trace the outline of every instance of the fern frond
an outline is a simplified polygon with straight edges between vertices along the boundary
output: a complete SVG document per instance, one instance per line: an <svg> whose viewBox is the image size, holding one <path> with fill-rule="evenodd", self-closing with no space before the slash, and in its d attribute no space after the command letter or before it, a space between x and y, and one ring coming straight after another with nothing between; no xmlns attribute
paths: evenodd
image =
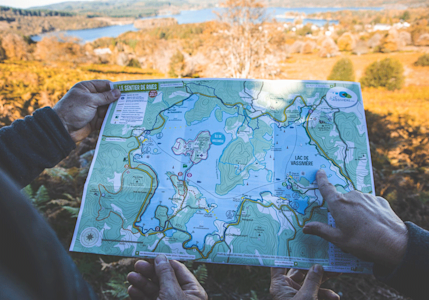
<svg viewBox="0 0 429 300"><path fill-rule="evenodd" d="M257 295L255 291L251 290L251 296L250 300L258 300L258 299Z"/></svg>
<svg viewBox="0 0 429 300"><path fill-rule="evenodd" d="M193 271L194 274L198 281L202 284L204 284L207 279L208 275L208 272L206 266L204 264L200 264L197 269Z"/></svg>
<svg viewBox="0 0 429 300"><path fill-rule="evenodd" d="M80 210L78 207L64 206L63 205L63 209L64 209L70 213L72 218L77 218L79 213L79 209Z"/></svg>

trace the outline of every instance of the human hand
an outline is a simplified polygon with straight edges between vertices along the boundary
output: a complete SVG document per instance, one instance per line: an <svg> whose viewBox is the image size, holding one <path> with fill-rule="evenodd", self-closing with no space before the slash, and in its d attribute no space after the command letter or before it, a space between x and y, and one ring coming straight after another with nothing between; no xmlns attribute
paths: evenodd
<svg viewBox="0 0 429 300"><path fill-rule="evenodd" d="M271 268L271 280L270 293L274 300L313 300L317 299L322 300L338 300L341 298L334 292L327 289L320 289L320 285L328 279L339 275L340 274L326 273L324 275L323 267L319 265L314 265L308 272L303 270L291 269L286 273L287 269L277 268Z"/></svg>
<svg viewBox="0 0 429 300"><path fill-rule="evenodd" d="M174 260L169 260L162 254L156 257L153 265L145 261L140 260L135 265L135 272L129 273L127 279L131 284L128 290L129 296L134 300L144 299L145 300L168 300L172 299L179 300L207 300L208 296L193 274L182 264Z"/></svg>
<svg viewBox="0 0 429 300"><path fill-rule="evenodd" d="M74 142L79 142L88 136L93 130L100 129L109 104L117 100L121 94L118 89L111 90L110 85L110 81L104 80L92 80L90 81L83 81L75 84L57 104L53 108L61 120Z"/></svg>
<svg viewBox="0 0 429 300"><path fill-rule="evenodd" d="M325 172L319 169L316 178L320 192L327 203L330 211L336 223L336 229L324 223L315 222L307 223L303 229L304 234L312 234L321 237L337 246L346 252L366 261L375 262L389 268L393 268L399 264L406 251L408 236L407 228L403 221L393 212L387 200L369 194L365 194L355 191L345 194L340 194L333 185L329 182Z"/></svg>

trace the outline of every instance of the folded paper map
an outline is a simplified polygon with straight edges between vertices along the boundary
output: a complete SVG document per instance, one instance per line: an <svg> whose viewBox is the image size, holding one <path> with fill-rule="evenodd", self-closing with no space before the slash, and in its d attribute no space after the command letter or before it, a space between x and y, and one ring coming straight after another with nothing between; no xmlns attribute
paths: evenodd
<svg viewBox="0 0 429 300"><path fill-rule="evenodd" d="M345 253L321 238L303 234L302 229L307 222L318 221L336 226L318 189L315 178L317 170L324 169L329 179L342 194L355 190L374 194L374 186L366 123L360 85L352 82L318 81L203 79L174 79L119 82L111 84L122 91L121 98L110 106L103 124L94 157L85 186L81 207L70 251L147 258L152 258L162 252L172 259L231 264L307 268L316 263L323 265L325 270L356 273L371 273L372 265Z"/></svg>

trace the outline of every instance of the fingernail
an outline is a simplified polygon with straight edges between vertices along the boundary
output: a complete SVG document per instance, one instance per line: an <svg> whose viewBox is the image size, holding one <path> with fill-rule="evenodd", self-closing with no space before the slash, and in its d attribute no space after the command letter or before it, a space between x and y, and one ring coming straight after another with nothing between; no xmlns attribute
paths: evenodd
<svg viewBox="0 0 429 300"><path fill-rule="evenodd" d="M322 169L321 169L318 171L322 174L326 174L326 172Z"/></svg>
<svg viewBox="0 0 429 300"><path fill-rule="evenodd" d="M112 90L112 93L114 97L118 97L122 94L121 93L119 89L116 89Z"/></svg>
<svg viewBox="0 0 429 300"><path fill-rule="evenodd" d="M161 254L162 255L158 255L155 259L155 264L158 265L163 264L168 262L168 258L165 255Z"/></svg>
<svg viewBox="0 0 429 300"><path fill-rule="evenodd" d="M322 274L323 272L323 267L320 265L317 264L313 266L313 269L314 273L318 274Z"/></svg>

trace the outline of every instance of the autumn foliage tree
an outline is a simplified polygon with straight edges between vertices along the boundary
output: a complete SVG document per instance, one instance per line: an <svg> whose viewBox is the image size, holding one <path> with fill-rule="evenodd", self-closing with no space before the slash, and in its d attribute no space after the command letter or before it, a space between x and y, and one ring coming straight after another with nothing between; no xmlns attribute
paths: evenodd
<svg viewBox="0 0 429 300"><path fill-rule="evenodd" d="M35 58L42 61L60 62L83 62L85 58L85 52L82 46L80 45L78 40L74 38L60 37L53 36L43 38L42 41L38 42L35 49L34 54Z"/></svg>
<svg viewBox="0 0 429 300"><path fill-rule="evenodd" d="M11 33L6 35L2 38L2 40L1 45L5 52L5 56L10 59L23 60L28 60L29 56L28 51L29 53L29 49L28 45L22 37L17 34Z"/></svg>
<svg viewBox="0 0 429 300"><path fill-rule="evenodd" d="M222 38L215 47L218 58L224 69L227 76L238 78L261 77L266 77L269 66L267 59L268 50L267 46L269 38L267 32L263 30L263 26L266 20L266 8L259 0L227 0L224 4L223 12L218 14L219 19L224 29L221 33Z"/></svg>

